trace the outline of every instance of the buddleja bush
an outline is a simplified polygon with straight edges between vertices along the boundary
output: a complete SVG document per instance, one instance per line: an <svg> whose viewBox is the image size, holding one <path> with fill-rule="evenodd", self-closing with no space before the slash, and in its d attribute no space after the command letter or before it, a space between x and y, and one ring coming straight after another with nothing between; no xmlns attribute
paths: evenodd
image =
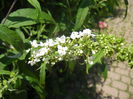
<svg viewBox="0 0 133 99"><path fill-rule="evenodd" d="M16 68L14 72L17 70L17 71L21 73L17 73L17 76L11 76L6 78L2 78L0 84L1 89L0 90L1 98L2 94L8 91L12 91L9 89L15 90L16 92L17 87L13 87L13 86L18 84L18 83L17 79L21 79L19 80L21 81L25 80L29 82L32 87L36 90L41 99L44 99L46 95L45 90L45 80L47 76L47 72L50 72L52 67L54 67L57 63L61 61L70 62L81 59L85 62L82 63L86 65L86 73L88 73L89 69L95 65L97 63L102 63L102 61L106 56L106 58L110 58L114 55L117 60L124 61L128 61L129 65L129 66L133 67L133 46L127 46L126 43L123 38L119 38L112 35L103 34L97 35L93 33L92 33L90 29L85 29L82 31L76 32L72 32L70 36L64 36L64 35L59 37L48 39L45 41L36 40L30 41L31 47L25 51L21 57L17 55L11 57L17 57L17 59L12 63L15 64L13 67ZM28 69L30 64L30 68L37 68L35 69L29 70L31 69ZM17 64L20 65L20 68L16 67ZM13 50L15 46L10 48ZM2 70L6 73L8 71ZM22 86L20 84L18 88ZM35 72L36 70L37 74L33 72ZM2 72L1 70L2 75L4 75ZM17 46L16 49L18 49Z"/></svg>
<svg viewBox="0 0 133 99"><path fill-rule="evenodd" d="M116 56L112 58L116 59L118 61L128 61L129 66L132 67L133 65L133 45L127 46L126 43L123 38L119 38L112 35L104 34L97 35L92 33L90 29L85 29L85 30L77 32L72 32L70 36L63 36L51 39L49 39L44 42L35 40L31 41L32 48L31 48L26 51L31 53L31 55L29 58L28 64L29 64L32 66L39 66L40 70L40 82L43 84L45 84L46 72L50 72L50 70L49 69L55 66L58 62L63 61L67 62L67 63L82 59L84 61L83 63L86 67L86 73L96 64L98 63L102 64L103 60L106 61L105 58L111 58L112 56ZM67 65L69 69L73 69L74 67L69 66L69 64ZM105 74L102 76L106 78L108 76ZM105 67L106 69L108 68L106 67ZM44 75L45 73L45 77Z"/></svg>
<svg viewBox="0 0 133 99"><path fill-rule="evenodd" d="M114 54L116 54L117 59L124 61L129 59L129 63L132 67L132 46L128 49L127 47L124 47L125 45L124 39L120 38L116 38L115 36L111 35L107 35L103 34L99 35L92 34L90 29L85 29L85 30L78 32L72 32L72 34L68 37L64 36L58 37L54 39L49 39L45 41L47 42L37 42L36 40L32 41L31 42L32 48L26 51L30 51L31 53L31 57L28 59L31 59L27 62L32 65L36 65L34 64L45 62L46 64L53 65L59 61L65 60L68 61L75 60L79 58L79 57L83 57L84 60L86 64L88 64L92 65L96 63L95 59L99 58L95 56L100 52L100 53L102 56L103 57L110 57ZM100 57L101 59L101 56Z"/></svg>
<svg viewBox="0 0 133 99"><path fill-rule="evenodd" d="M15 11L9 14L9 16L5 19L1 16L0 18L3 19L0 25L0 98L18 99L16 98L22 99L31 98L32 95L36 99L45 99L47 92L45 84L47 79L49 79L47 74L53 71L53 67L54 67L60 62L64 62L68 63L67 67L72 70L75 67L74 62L78 60L83 60L82 64L86 66L85 72L88 73L90 69L97 63L102 63L105 57L110 59L113 54L117 60L124 61L128 61L129 66L133 67L133 46L127 46L125 42L122 38L118 38L112 35L102 34L98 35L92 33L90 29L86 29L82 31L76 32L78 30L86 27L90 27L90 24L95 25L99 20L105 16L111 15L110 11L112 13L117 5L118 7L118 1L114 0L60 0L62 1L56 0L47 0L44 2L41 0L41 4L36 0L27 0L29 4L27 2L26 8L22 8ZM7 9L6 4L10 3L4 0L0 1L1 5L0 13L4 14L3 6ZM63 32L63 36L48 39L48 37L55 37L52 35L61 34L61 36ZM16 2L22 4L26 2L26 1L21 0L21 2ZM127 0L124 0L126 5L128 5ZM74 31L71 35L68 31ZM34 8L30 8L30 3Z"/></svg>

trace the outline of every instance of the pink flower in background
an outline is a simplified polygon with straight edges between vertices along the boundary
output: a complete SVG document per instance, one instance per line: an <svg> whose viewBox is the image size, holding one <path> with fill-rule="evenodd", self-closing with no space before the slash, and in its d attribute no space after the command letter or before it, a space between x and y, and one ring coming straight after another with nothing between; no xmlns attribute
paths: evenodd
<svg viewBox="0 0 133 99"><path fill-rule="evenodd" d="M100 29L104 29L108 27L107 23L102 21L99 21L98 25Z"/></svg>

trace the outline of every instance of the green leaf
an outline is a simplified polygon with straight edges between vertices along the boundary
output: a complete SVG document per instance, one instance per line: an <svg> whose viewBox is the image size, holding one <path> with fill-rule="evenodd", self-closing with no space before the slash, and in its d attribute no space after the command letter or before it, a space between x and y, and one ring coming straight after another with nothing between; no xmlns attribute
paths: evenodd
<svg viewBox="0 0 133 99"><path fill-rule="evenodd" d="M29 81L30 85L35 89L37 93L40 97L40 99L45 99L45 91L44 86L42 86L40 85L38 80L31 76L26 76L26 80Z"/></svg>
<svg viewBox="0 0 133 99"><path fill-rule="evenodd" d="M9 71L4 70L0 70L0 75L10 75L11 72Z"/></svg>
<svg viewBox="0 0 133 99"><path fill-rule="evenodd" d="M89 63L86 63L86 72L88 75L88 71L91 66Z"/></svg>
<svg viewBox="0 0 133 99"><path fill-rule="evenodd" d="M40 68L40 83L41 85L45 85L46 72L46 61L43 63L42 64Z"/></svg>
<svg viewBox="0 0 133 99"><path fill-rule="evenodd" d="M82 0L82 1L78 9L76 17L76 21L74 29L75 30L81 29L80 28L83 24L88 14L89 9L89 5L90 1L88 0Z"/></svg>
<svg viewBox="0 0 133 99"><path fill-rule="evenodd" d="M102 59L104 55L104 51L102 50L100 51L91 57L93 57L93 61L92 59L93 63L93 64L89 64L89 62L86 63L86 73L88 73L88 71L93 65L94 67L94 64L99 63L101 63L101 59ZM87 60L89 60L88 58Z"/></svg>
<svg viewBox="0 0 133 99"><path fill-rule="evenodd" d="M15 11L11 13L7 19L4 24L10 28L18 28L24 26L33 25L41 22L42 23L46 22L51 23L55 22L54 21L54 20L51 15L50 15L47 13L43 11L41 11L39 18L38 20L38 16L37 13L38 13L36 9L30 8L23 8L25 9L20 9Z"/></svg>
<svg viewBox="0 0 133 99"><path fill-rule="evenodd" d="M5 67L18 59L22 54L20 53L15 54L13 53L9 53L5 54L1 59L0 57L0 67L1 69L5 68Z"/></svg>
<svg viewBox="0 0 133 99"><path fill-rule="evenodd" d="M20 36L24 43L25 40L25 36L21 30L20 29L16 29L16 34L17 32L19 36Z"/></svg>
<svg viewBox="0 0 133 99"><path fill-rule="evenodd" d="M24 77L27 79L25 80L29 81L30 84L33 84L39 82L37 81L39 80L34 77L28 75Z"/></svg>
<svg viewBox="0 0 133 99"><path fill-rule="evenodd" d="M38 1L39 0L28 0L29 3L36 8L37 12L37 16L39 20L39 18L41 13L41 7Z"/></svg>
<svg viewBox="0 0 133 99"><path fill-rule="evenodd" d="M93 62L95 62L92 64L101 63L101 59L102 59L104 55L104 51L102 50L100 51L93 56L94 58Z"/></svg>
<svg viewBox="0 0 133 99"><path fill-rule="evenodd" d="M74 61L68 61L68 66L70 71L73 72L73 71L75 67L76 62Z"/></svg>
<svg viewBox="0 0 133 99"><path fill-rule="evenodd" d="M28 0L29 3L33 6L40 12L41 12L41 7L38 1L39 0Z"/></svg>
<svg viewBox="0 0 133 99"><path fill-rule="evenodd" d="M6 66L6 64L3 64L1 61L0 64L0 70L4 69Z"/></svg>
<svg viewBox="0 0 133 99"><path fill-rule="evenodd" d="M5 42L12 45L16 50L22 52L24 49L24 45L23 41L19 35L17 35L19 34L14 31L9 29L3 25L0 25L0 39Z"/></svg>
<svg viewBox="0 0 133 99"><path fill-rule="evenodd" d="M45 91L44 86L41 85L39 81L39 79L37 75L38 74L36 70L36 72L32 71L34 70L30 67L32 66L26 65L25 66L25 61L23 60L18 62L20 73L21 71L23 73L23 77L29 82L30 86L31 86L35 89L37 93L40 97L40 99L45 99Z"/></svg>
<svg viewBox="0 0 133 99"><path fill-rule="evenodd" d="M104 64L104 70L103 68L104 72L103 70L102 74L105 80L106 79L107 79L108 74L108 70L107 65Z"/></svg>

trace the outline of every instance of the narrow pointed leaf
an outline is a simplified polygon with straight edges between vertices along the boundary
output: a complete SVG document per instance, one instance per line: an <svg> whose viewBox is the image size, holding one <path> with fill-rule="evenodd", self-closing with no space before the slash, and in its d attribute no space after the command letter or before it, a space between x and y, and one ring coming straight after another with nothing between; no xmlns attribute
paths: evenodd
<svg viewBox="0 0 133 99"><path fill-rule="evenodd" d="M104 79L107 79L108 74L108 70L107 65L105 65L104 70L102 74L103 74Z"/></svg>
<svg viewBox="0 0 133 99"><path fill-rule="evenodd" d="M90 1L88 0L82 0L82 1L79 7L77 12L75 25L74 30L78 30L83 24L88 14L89 9L88 5L89 6Z"/></svg>
<svg viewBox="0 0 133 99"><path fill-rule="evenodd" d="M100 51L93 56L94 58L93 62L95 63L93 64L97 63L101 63L101 59L102 59L104 55L104 51L102 50Z"/></svg>
<svg viewBox="0 0 133 99"><path fill-rule="evenodd" d="M9 29L3 25L0 25L0 39L5 42L12 45L15 49L19 51L23 51L24 49L24 45L23 41L17 32L14 31Z"/></svg>
<svg viewBox="0 0 133 99"><path fill-rule="evenodd" d="M37 13L38 13L36 9L30 8L22 8L24 9L19 9L11 13L7 19L4 24L5 25L10 28L17 28L25 26L32 25L36 24L40 22L42 23L46 22L51 23L49 22L53 23L54 21L54 20L51 15L50 15L47 13L43 11L42 10L38 19L38 17Z"/></svg>
<svg viewBox="0 0 133 99"><path fill-rule="evenodd" d="M75 67L76 62L74 61L69 61L68 64L69 69L72 73Z"/></svg>
<svg viewBox="0 0 133 99"><path fill-rule="evenodd" d="M4 70L0 70L0 75L8 75L12 72Z"/></svg>
<svg viewBox="0 0 133 99"><path fill-rule="evenodd" d="M40 72L40 84L45 85L46 72L46 62L45 62L41 65Z"/></svg>
<svg viewBox="0 0 133 99"><path fill-rule="evenodd" d="M41 12L41 7L38 1L39 0L28 0L29 3L33 6L40 12Z"/></svg>

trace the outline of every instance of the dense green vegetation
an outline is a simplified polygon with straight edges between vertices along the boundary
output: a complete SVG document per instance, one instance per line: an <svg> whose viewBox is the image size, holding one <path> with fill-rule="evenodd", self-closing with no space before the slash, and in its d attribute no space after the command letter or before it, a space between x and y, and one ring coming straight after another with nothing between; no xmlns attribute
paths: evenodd
<svg viewBox="0 0 133 99"><path fill-rule="evenodd" d="M1 22L0 27L0 98L5 99L30 99L31 97L34 99L60 99L71 96L74 99L86 99L86 95L88 97L96 98L95 87L94 85L91 89L87 88L87 74L89 75L94 72L96 75L91 79L95 81L95 76L101 77L107 78L107 64L106 59L110 58L116 53L115 59L119 61L128 61L129 66L133 66L133 45L126 45L125 39L116 37L112 35L104 34L97 32L93 33L90 29L99 29L98 25L99 21L104 20L105 18L114 16L116 10L122 2L118 0L0 0L0 18ZM125 17L127 13L128 0L124 0L126 6ZM81 84L84 84L83 88L82 89ZM75 89L72 93L71 89ZM87 93L90 91L89 95Z"/></svg>

